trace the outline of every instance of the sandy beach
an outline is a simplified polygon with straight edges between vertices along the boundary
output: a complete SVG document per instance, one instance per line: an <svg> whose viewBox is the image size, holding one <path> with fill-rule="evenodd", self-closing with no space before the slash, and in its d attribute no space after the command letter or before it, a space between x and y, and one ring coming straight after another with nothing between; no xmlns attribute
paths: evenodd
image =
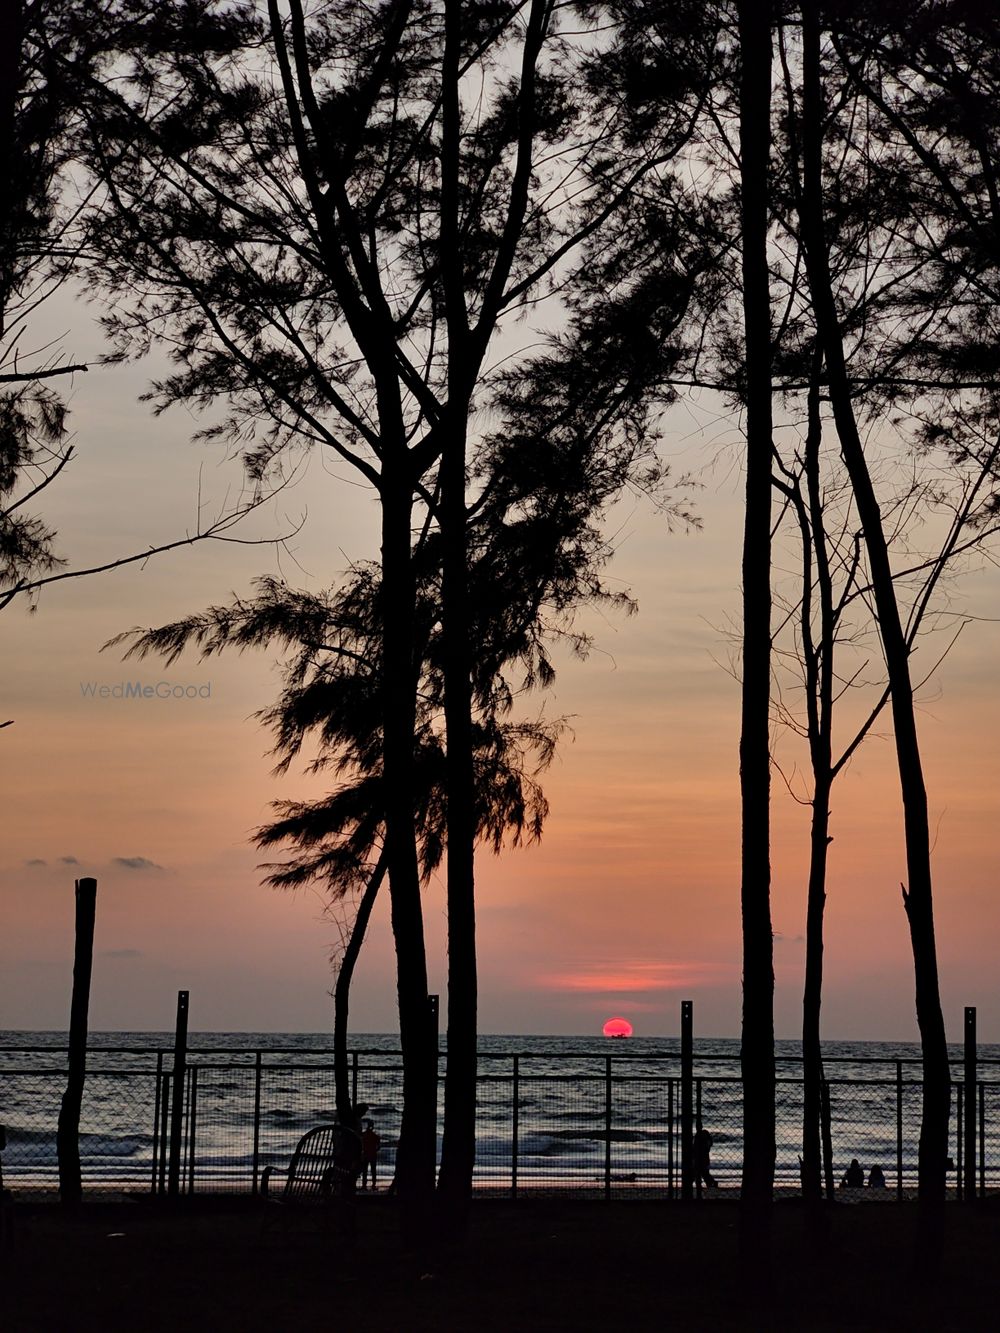
<svg viewBox="0 0 1000 1333"><path fill-rule="evenodd" d="M3 1328L11 1333L171 1333L188 1329L243 1333L353 1329L382 1333L480 1333L645 1330L880 1330L901 1327L962 1333L995 1325L998 1291L996 1256L1000 1247L1000 1211L989 1204L973 1209L950 1207L942 1277L914 1283L910 1248L916 1216L913 1206L837 1206L831 1210L829 1234L820 1254L806 1242L801 1206L781 1203L775 1209L775 1294L770 1309L747 1309L738 1284L736 1209L731 1203L705 1204L475 1201L470 1238L461 1249L402 1250L394 1202L376 1196L359 1202L357 1245L348 1249L309 1221L262 1231L260 1209L209 1200L170 1209L139 1202L87 1205L73 1218L52 1205L21 1206L14 1245L3 1254Z"/></svg>

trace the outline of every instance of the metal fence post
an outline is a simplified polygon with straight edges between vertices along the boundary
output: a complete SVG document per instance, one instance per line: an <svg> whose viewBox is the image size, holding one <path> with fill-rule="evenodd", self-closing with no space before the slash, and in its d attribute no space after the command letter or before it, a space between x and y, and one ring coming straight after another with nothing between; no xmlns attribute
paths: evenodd
<svg viewBox="0 0 1000 1333"><path fill-rule="evenodd" d="M896 1119L897 1198L901 1201L904 1193L903 1178L903 1081L902 1060L896 1059L896 1078L897 1096Z"/></svg>
<svg viewBox="0 0 1000 1333"><path fill-rule="evenodd" d="M675 1081L673 1077L668 1077L668 1091L667 1114L668 1119L667 1130L668 1156L668 1198L673 1199L675 1195L675 1166L674 1157L675 1123L674 1105Z"/></svg>
<svg viewBox="0 0 1000 1333"><path fill-rule="evenodd" d="M964 1110L964 1084L958 1083L956 1091L956 1119L957 1123L956 1136L957 1149L956 1190L957 1199L961 1201L965 1196L964 1183L965 1179L964 1170L965 1125Z"/></svg>
<svg viewBox="0 0 1000 1333"><path fill-rule="evenodd" d="M514 1053L513 1058L512 1085L512 1151L511 1184L512 1198L516 1199L518 1186L519 1119L519 1056Z"/></svg>
<svg viewBox="0 0 1000 1333"><path fill-rule="evenodd" d="M262 1093L262 1053L259 1048L255 1054L254 1077L254 1099L252 1153L252 1193L256 1196L259 1192L260 1154L261 1099Z"/></svg>
<svg viewBox="0 0 1000 1333"><path fill-rule="evenodd" d="M174 1054L168 1176L167 1191L169 1196L176 1197L179 1193L180 1187L187 1039L189 999L189 991L178 991Z"/></svg>
<svg viewBox="0 0 1000 1333"><path fill-rule="evenodd" d="M165 1073L162 1075L160 1105L160 1130L159 1139L160 1145L158 1175L158 1194L163 1195L166 1191L167 1166L168 1150L168 1135L170 1100L171 1074Z"/></svg>
<svg viewBox="0 0 1000 1333"><path fill-rule="evenodd" d="M981 1082L978 1086L979 1100L979 1175L980 1197L985 1199L986 1193L985 1164L985 1086Z"/></svg>
<svg viewBox="0 0 1000 1333"><path fill-rule="evenodd" d="M434 1090L434 1125L435 1129L434 1148L435 1172L438 1166L438 1099L439 1077L439 996L435 994L427 996L428 1041L428 1056L432 1064L432 1078Z"/></svg>
<svg viewBox="0 0 1000 1333"><path fill-rule="evenodd" d="M162 1050L157 1055L154 1096L151 1175L150 1191L154 1196L157 1191L158 1161L162 1147L160 1139L160 1114L163 1056Z"/></svg>
<svg viewBox="0 0 1000 1333"><path fill-rule="evenodd" d="M695 1123L697 1131L700 1133L703 1127L702 1120L702 1080L700 1076L695 1082L696 1093L695 1106ZM699 1172L696 1176L695 1185L697 1199L702 1200L702 1176ZM700 1165L706 1166L707 1162Z"/></svg>
<svg viewBox="0 0 1000 1333"><path fill-rule="evenodd" d="M611 1200L611 1174L612 1164L611 1143L612 1121L612 1058L609 1053L605 1058L605 1166L604 1170L605 1200Z"/></svg>
<svg viewBox="0 0 1000 1333"><path fill-rule="evenodd" d="M976 1200L976 1158L977 1064L976 1007L966 1006L964 1010L964 1160L964 1198L970 1202Z"/></svg>
<svg viewBox="0 0 1000 1333"><path fill-rule="evenodd" d="M351 1078L351 1102L352 1106L358 1106L358 1084L359 1068L358 1051L352 1051Z"/></svg>
<svg viewBox="0 0 1000 1333"><path fill-rule="evenodd" d="M693 1001L681 1001L681 1200L689 1201L693 1198L692 1141L693 1099Z"/></svg>
<svg viewBox="0 0 1000 1333"><path fill-rule="evenodd" d="M195 1064L189 1069L188 1116L188 1153L187 1191L190 1195L194 1191L195 1173L197 1112L198 1092L198 1068Z"/></svg>

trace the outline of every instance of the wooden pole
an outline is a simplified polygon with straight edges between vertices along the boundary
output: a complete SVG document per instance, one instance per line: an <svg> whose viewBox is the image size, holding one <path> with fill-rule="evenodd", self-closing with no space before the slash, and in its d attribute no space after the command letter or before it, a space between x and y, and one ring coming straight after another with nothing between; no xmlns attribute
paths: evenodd
<svg viewBox="0 0 1000 1333"><path fill-rule="evenodd" d="M169 1197L177 1197L180 1191L181 1173L181 1162L187 1046L189 991L178 991L171 1098L171 1110L167 1192Z"/></svg>
<svg viewBox="0 0 1000 1333"><path fill-rule="evenodd" d="M58 1120L57 1147L61 1201L70 1206L78 1205L82 1199L82 1183L79 1147L79 1129L86 1070L89 1005L93 958L97 881L92 878L82 878L75 882L75 948L68 1048L68 1076Z"/></svg>
<svg viewBox="0 0 1000 1333"><path fill-rule="evenodd" d="M694 1198L693 1182L693 1001L682 1001L681 1006L681 1199L690 1202Z"/></svg>

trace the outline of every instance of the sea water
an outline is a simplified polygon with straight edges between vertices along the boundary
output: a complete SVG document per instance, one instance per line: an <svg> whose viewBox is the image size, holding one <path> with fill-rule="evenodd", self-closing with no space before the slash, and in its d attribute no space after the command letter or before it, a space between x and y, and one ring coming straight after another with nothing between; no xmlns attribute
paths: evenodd
<svg viewBox="0 0 1000 1333"><path fill-rule="evenodd" d="M671 1191L679 1186L681 1093L679 1041L667 1038L608 1039L557 1036L481 1036L475 1181L481 1189L568 1189L626 1194ZM183 1104L182 1184L195 1190L250 1190L267 1165L285 1166L301 1133L335 1115L332 1039L328 1034L196 1033L189 1037ZM172 1033L92 1033L79 1139L85 1188L148 1190L162 1182L166 1168L173 1057ZM919 1047L907 1043L829 1042L824 1046L836 1174L840 1176L853 1156L866 1168L881 1164L891 1186L913 1186L921 1108ZM66 1037L64 1033L0 1032L0 1121L7 1126L8 1148L2 1159L7 1185L52 1188L57 1180L56 1123L66 1080ZM712 1174L721 1192L738 1185L742 1157L739 1043L735 1039L697 1039L692 1094L695 1117L712 1135ZM381 1138L380 1184L391 1178L403 1106L398 1035L358 1035L351 1041L351 1088ZM798 1042L777 1042L777 1182L787 1189L798 1187L802 1113L801 1063ZM979 1107L987 1184L1000 1172L1000 1047L979 1047ZM949 1152L960 1161L958 1087L953 1092ZM953 1079L962 1081L961 1050L953 1048ZM442 1039L442 1087L446 1045Z"/></svg>

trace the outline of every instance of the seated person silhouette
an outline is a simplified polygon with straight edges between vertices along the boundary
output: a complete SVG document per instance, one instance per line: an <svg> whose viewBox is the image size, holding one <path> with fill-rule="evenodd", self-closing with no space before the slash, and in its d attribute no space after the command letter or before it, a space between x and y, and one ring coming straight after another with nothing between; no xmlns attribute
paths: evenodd
<svg viewBox="0 0 1000 1333"><path fill-rule="evenodd" d="M886 1180L882 1168L876 1164L871 1167L867 1184L869 1188L882 1189L886 1189Z"/></svg>
<svg viewBox="0 0 1000 1333"><path fill-rule="evenodd" d="M841 1188L859 1188L864 1186L864 1173L857 1158L853 1158L841 1181Z"/></svg>

